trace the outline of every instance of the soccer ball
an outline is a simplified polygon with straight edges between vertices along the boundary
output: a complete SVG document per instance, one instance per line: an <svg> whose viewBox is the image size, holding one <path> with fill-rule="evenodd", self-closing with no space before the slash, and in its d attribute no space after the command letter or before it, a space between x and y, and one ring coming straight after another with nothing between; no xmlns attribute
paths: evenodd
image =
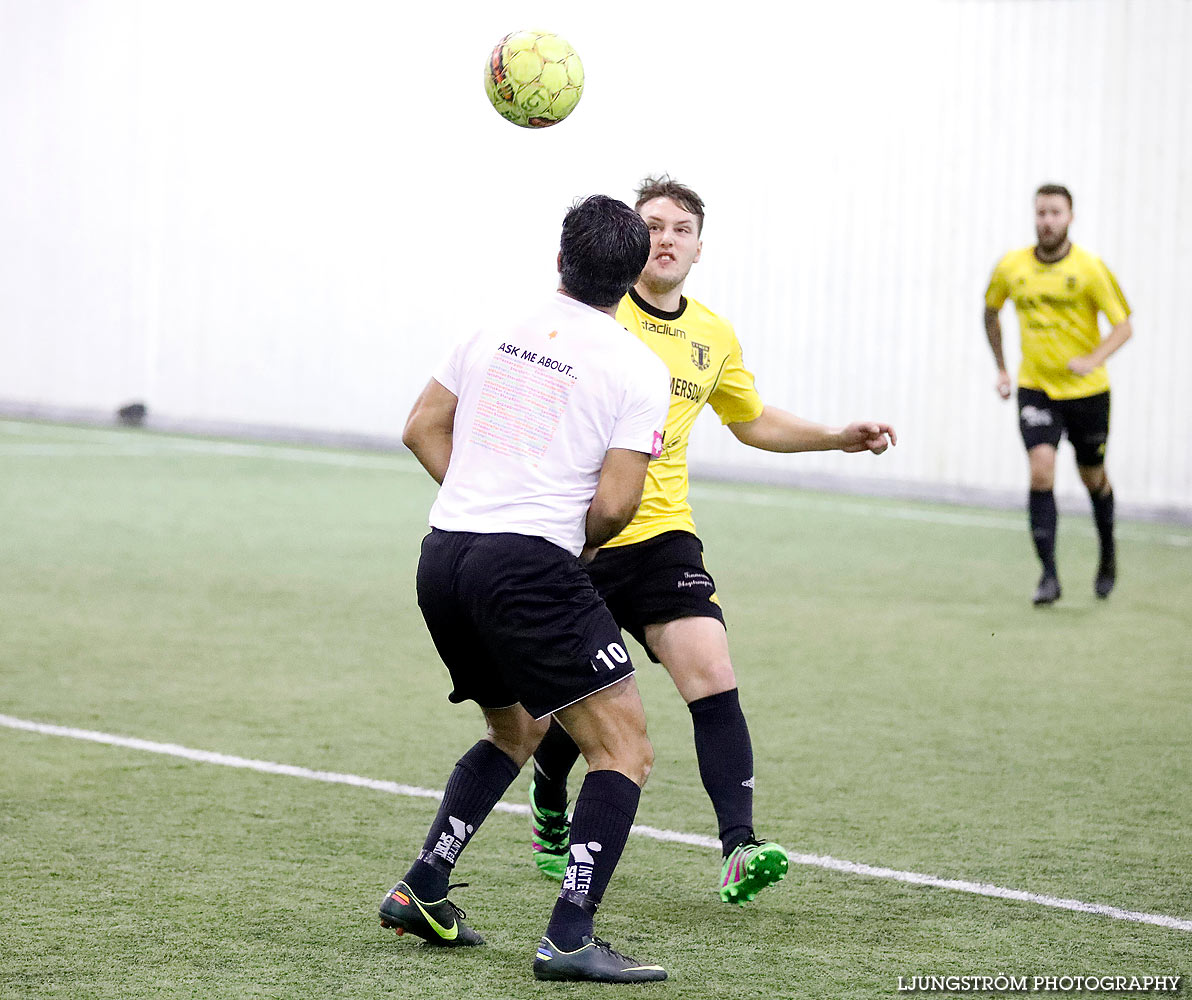
<svg viewBox="0 0 1192 1000"><path fill-rule="evenodd" d="M485 90L490 101L499 114L516 125L527 128L543 128L560 122L574 110L583 92L584 72L580 58L564 39L550 32L528 30L509 33L494 47L485 69Z"/></svg>

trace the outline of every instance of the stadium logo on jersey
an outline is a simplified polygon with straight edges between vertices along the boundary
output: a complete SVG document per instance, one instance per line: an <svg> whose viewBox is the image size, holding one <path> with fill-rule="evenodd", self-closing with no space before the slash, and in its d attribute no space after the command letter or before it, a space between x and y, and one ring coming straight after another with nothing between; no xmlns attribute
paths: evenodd
<svg viewBox="0 0 1192 1000"><path fill-rule="evenodd" d="M668 323L656 323L648 320L642 320L641 325L644 332L657 333L672 337L683 339L687 339L687 334L685 330L674 328Z"/></svg>
<svg viewBox="0 0 1192 1000"><path fill-rule="evenodd" d="M693 364L701 371L707 370L711 363L709 346L692 341L692 351L691 355Z"/></svg>

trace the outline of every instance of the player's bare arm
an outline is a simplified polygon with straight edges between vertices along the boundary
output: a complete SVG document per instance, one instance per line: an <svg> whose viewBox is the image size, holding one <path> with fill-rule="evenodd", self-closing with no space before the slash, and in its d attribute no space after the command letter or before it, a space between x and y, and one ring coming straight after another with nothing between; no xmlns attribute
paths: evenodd
<svg viewBox="0 0 1192 1000"><path fill-rule="evenodd" d="M1005 364L1002 343L1002 333L999 315L999 311L986 307L984 311L984 323L987 337L997 368L996 389L1002 399L1009 399L1011 392L1011 381Z"/></svg>
<svg viewBox="0 0 1192 1000"><path fill-rule="evenodd" d="M1109 335L1103 339L1098 347L1091 353L1073 358L1068 362L1068 369L1079 375L1088 375L1103 364L1122 346L1133 336L1131 320L1127 318L1113 327Z"/></svg>
<svg viewBox="0 0 1192 1000"><path fill-rule="evenodd" d="M742 443L762 450L785 453L837 450L853 453L863 451L881 454L891 445L896 444L896 433L890 425L872 421L854 422L842 428L833 428L804 419L779 408L767 405L759 416L752 421L731 423L727 426Z"/></svg>
<svg viewBox="0 0 1192 1000"><path fill-rule="evenodd" d="M606 453L595 493L586 518L586 555L620 533L632 519L640 503L650 454L614 447Z"/></svg>
<svg viewBox="0 0 1192 1000"><path fill-rule="evenodd" d="M432 378L413 405L403 431L402 440L437 483L442 484L450 461L452 449L454 420L458 397Z"/></svg>

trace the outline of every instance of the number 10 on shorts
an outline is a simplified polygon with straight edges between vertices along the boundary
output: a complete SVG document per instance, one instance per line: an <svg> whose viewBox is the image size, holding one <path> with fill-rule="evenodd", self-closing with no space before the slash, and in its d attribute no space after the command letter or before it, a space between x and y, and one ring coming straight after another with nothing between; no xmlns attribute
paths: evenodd
<svg viewBox="0 0 1192 1000"><path fill-rule="evenodd" d="M591 663L594 671L599 671L596 661L598 660L609 670L614 670L617 665L623 665L629 662L629 654L619 642L612 642L604 649L597 650Z"/></svg>

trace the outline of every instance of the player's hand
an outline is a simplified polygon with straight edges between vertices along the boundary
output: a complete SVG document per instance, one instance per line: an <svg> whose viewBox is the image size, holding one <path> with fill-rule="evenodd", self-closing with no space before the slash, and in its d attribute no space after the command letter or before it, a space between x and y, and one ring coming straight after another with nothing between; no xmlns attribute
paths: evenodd
<svg viewBox="0 0 1192 1000"><path fill-rule="evenodd" d="M1001 399L1005 400L1010 398L1012 385L1010 378L1006 370L1002 369L998 373L996 381L996 389Z"/></svg>
<svg viewBox="0 0 1192 1000"><path fill-rule="evenodd" d="M1075 374L1083 376L1091 374L1099 365L1097 361L1090 355L1073 357L1067 364L1068 369Z"/></svg>
<svg viewBox="0 0 1192 1000"><path fill-rule="evenodd" d="M888 424L870 421L862 421L849 424L840 433L842 443L840 449L847 453L856 453L866 451L876 454L882 454L888 447L897 443L896 431Z"/></svg>
<svg viewBox="0 0 1192 1000"><path fill-rule="evenodd" d="M584 546L580 554L579 559L581 563L586 564L591 563L599 551L599 547L591 546Z"/></svg>

